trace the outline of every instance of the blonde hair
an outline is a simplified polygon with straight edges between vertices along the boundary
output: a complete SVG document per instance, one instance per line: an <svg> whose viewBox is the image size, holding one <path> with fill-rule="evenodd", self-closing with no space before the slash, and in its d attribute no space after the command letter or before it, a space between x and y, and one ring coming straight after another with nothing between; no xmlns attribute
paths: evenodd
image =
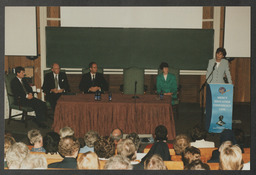
<svg viewBox="0 0 256 175"><path fill-rule="evenodd" d="M60 129L59 134L61 139L62 138L63 138L67 136L73 136L74 134L74 133L73 129L67 126L65 127Z"/></svg>
<svg viewBox="0 0 256 175"><path fill-rule="evenodd" d="M125 157L126 157L131 160L135 160L136 158L136 149L134 144L132 140L130 139L124 139L126 140L121 140L117 145L117 154L121 155Z"/></svg>
<svg viewBox="0 0 256 175"><path fill-rule="evenodd" d="M114 170L123 169L132 170L133 168L133 167L130 162L130 160L126 157L120 155L116 155L116 156L111 157L106 163L104 167L104 169L111 170L116 169Z"/></svg>
<svg viewBox="0 0 256 175"><path fill-rule="evenodd" d="M243 166L242 153L242 152L239 146L235 145L227 145L227 146L223 148L220 152L220 161L219 166L220 170L241 170Z"/></svg>
<svg viewBox="0 0 256 175"><path fill-rule="evenodd" d="M77 165L78 169L99 169L99 160L97 154L93 152L89 151L90 152L84 153L80 156L79 157L77 161Z"/></svg>
<svg viewBox="0 0 256 175"><path fill-rule="evenodd" d="M186 135L182 134L179 135L175 137L177 138L174 139L174 143L173 144L174 150L177 155L181 155L184 151L186 147L190 146L190 142L188 137Z"/></svg>
<svg viewBox="0 0 256 175"><path fill-rule="evenodd" d="M156 154L152 156L145 160L144 165L144 169L151 170L167 170L167 167L165 165L163 159L158 155Z"/></svg>
<svg viewBox="0 0 256 175"><path fill-rule="evenodd" d="M28 154L26 158L22 161L20 168L21 169L47 169L48 165L47 167L47 161L44 155L40 154Z"/></svg>
<svg viewBox="0 0 256 175"><path fill-rule="evenodd" d="M11 146L16 142L14 138L11 136L7 136L7 134L4 138L4 158L6 158L6 153Z"/></svg>
<svg viewBox="0 0 256 175"><path fill-rule="evenodd" d="M99 138L99 136L97 132L90 130L92 131L89 131L85 134L84 139L85 142L87 147L94 147L94 142L98 140Z"/></svg>
<svg viewBox="0 0 256 175"><path fill-rule="evenodd" d="M7 164L9 169L19 169L21 164L21 163L29 153L30 152L28 148L24 143L20 142L16 142L9 148L6 154L6 158Z"/></svg>
<svg viewBox="0 0 256 175"><path fill-rule="evenodd" d="M42 141L42 137L41 132L37 129L33 129L29 131L27 135L29 139L31 144L35 144L37 142L41 143L40 142Z"/></svg>

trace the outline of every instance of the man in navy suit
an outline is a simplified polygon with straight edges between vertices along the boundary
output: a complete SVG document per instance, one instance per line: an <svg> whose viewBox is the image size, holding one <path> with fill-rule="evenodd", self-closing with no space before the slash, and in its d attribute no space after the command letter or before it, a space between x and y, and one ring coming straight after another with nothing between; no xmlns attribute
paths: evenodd
<svg viewBox="0 0 256 175"><path fill-rule="evenodd" d="M45 122L46 118L46 103L34 97L32 89L27 82L23 79L25 74L25 70L24 68L19 66L15 68L15 72L16 76L11 82L11 88L15 98L15 102L17 105L26 106L32 107L35 111L36 115L36 123L37 123L39 127L46 128Z"/></svg>
<svg viewBox="0 0 256 175"><path fill-rule="evenodd" d="M43 91L46 95L46 101L47 99L50 103L52 109L55 110L55 108L57 101L63 93L70 92L70 89L66 74L64 73L66 72L60 72L60 67L57 63L53 63L52 68L52 72L46 74L44 78L44 82L42 87Z"/></svg>
<svg viewBox="0 0 256 175"><path fill-rule="evenodd" d="M97 72L97 64L95 62L91 62L89 65L90 72L83 75L79 85L79 89L83 92L86 93L94 93L98 91L102 92L103 93L108 90L108 84L105 79L104 80L103 74Z"/></svg>

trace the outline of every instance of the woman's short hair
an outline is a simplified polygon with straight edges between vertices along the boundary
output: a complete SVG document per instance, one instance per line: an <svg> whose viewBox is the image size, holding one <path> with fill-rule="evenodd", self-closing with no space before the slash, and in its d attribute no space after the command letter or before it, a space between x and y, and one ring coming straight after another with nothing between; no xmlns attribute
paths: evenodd
<svg viewBox="0 0 256 175"><path fill-rule="evenodd" d="M202 127L198 125L197 125L193 127L191 131L191 135L192 141L200 140L205 139L206 139L207 133L207 131Z"/></svg>
<svg viewBox="0 0 256 175"><path fill-rule="evenodd" d="M174 139L174 143L173 144L174 150L177 155L181 155L184 151L186 147L190 146L190 142L188 137L186 135L182 134L179 135L175 137L177 138Z"/></svg>
<svg viewBox="0 0 256 175"><path fill-rule="evenodd" d="M139 148L141 141L137 133L134 132L129 134L126 136L126 139L131 139L133 142L135 146L136 150L136 152Z"/></svg>
<svg viewBox="0 0 256 175"><path fill-rule="evenodd" d="M159 155L155 154L151 156L146 159L144 163L144 169L151 170L167 170L167 168L164 163L163 159L162 159Z"/></svg>
<svg viewBox="0 0 256 175"><path fill-rule="evenodd" d="M28 148L24 143L20 142L16 142L9 148L6 154L6 158L7 164L9 169L19 169L21 164L21 163L30 152Z"/></svg>
<svg viewBox="0 0 256 175"><path fill-rule="evenodd" d="M77 160L77 165L78 169L99 169L100 166L98 157L96 153L90 151L85 153L81 154Z"/></svg>
<svg viewBox="0 0 256 175"><path fill-rule="evenodd" d="M226 145L220 152L220 162L219 166L220 170L241 170L243 166L242 152L239 146L235 145Z"/></svg>
<svg viewBox="0 0 256 175"><path fill-rule="evenodd" d="M167 140L167 129L164 125L160 125L156 127L155 130L155 136L156 138L155 139L160 141Z"/></svg>
<svg viewBox="0 0 256 175"><path fill-rule="evenodd" d="M24 160L23 160L21 164L20 169L46 169L48 168L47 161L44 155L40 154L28 154Z"/></svg>
<svg viewBox="0 0 256 175"><path fill-rule="evenodd" d="M65 137L60 139L59 145L58 147L58 151L61 155L65 157L66 156L72 156L77 152L78 152L80 148L80 144L78 140L73 136L67 136Z"/></svg>
<svg viewBox="0 0 256 175"><path fill-rule="evenodd" d="M189 147L186 147L182 155L182 158L184 165L185 166L189 164L193 161L196 160L200 160L201 158L201 154L199 149L195 147L191 146L187 146Z"/></svg>
<svg viewBox="0 0 256 175"><path fill-rule="evenodd" d="M116 156L111 157L106 163L104 167L104 169L110 170L114 170L123 169L132 170L133 168L133 167L130 162L130 160L126 157L120 155L116 155Z"/></svg>
<svg viewBox="0 0 256 175"><path fill-rule="evenodd" d="M29 133L27 135L29 139L31 144L34 144L38 142L41 142L42 136L40 130L36 129L33 129L27 132Z"/></svg>
<svg viewBox="0 0 256 175"><path fill-rule="evenodd" d="M97 132L90 130L92 131L89 131L85 134L84 139L86 146L91 147L95 146L94 145L94 142L99 139L99 134Z"/></svg>
<svg viewBox="0 0 256 175"><path fill-rule="evenodd" d="M123 139L125 140L121 140L117 145L117 154L120 155L121 155L128 158L130 161L131 159L131 161L136 159L136 149L134 144L132 140L130 139Z"/></svg>
<svg viewBox="0 0 256 175"><path fill-rule="evenodd" d="M168 63L164 62L162 62L159 67L162 71L164 67L169 67Z"/></svg>
<svg viewBox="0 0 256 175"><path fill-rule="evenodd" d="M98 140L94 142L94 151L98 156L100 158L107 158L105 159L112 157L115 153L115 144L113 140L109 137L106 138L101 136Z"/></svg>
<svg viewBox="0 0 256 175"><path fill-rule="evenodd" d="M208 164L204 163L200 160L195 160L193 161L189 164L184 167L184 170L210 170L210 168Z"/></svg>
<svg viewBox="0 0 256 175"><path fill-rule="evenodd" d="M216 51L216 54L220 52L222 53L225 58L227 53L225 49L225 48L220 47L220 49L219 47Z"/></svg>
<svg viewBox="0 0 256 175"><path fill-rule="evenodd" d="M50 132L46 133L46 134L43 139L43 146L46 151L46 155L48 153L53 154L58 152L58 147L60 139L60 135L58 133L54 132Z"/></svg>
<svg viewBox="0 0 256 175"><path fill-rule="evenodd" d="M4 135L4 159L6 157L6 153L11 146L16 142L14 138L11 136L6 135L5 137Z"/></svg>
<svg viewBox="0 0 256 175"><path fill-rule="evenodd" d="M71 128L67 126L65 127L60 129L59 134L61 139L62 138L63 138L67 136L73 136L74 134L74 130Z"/></svg>

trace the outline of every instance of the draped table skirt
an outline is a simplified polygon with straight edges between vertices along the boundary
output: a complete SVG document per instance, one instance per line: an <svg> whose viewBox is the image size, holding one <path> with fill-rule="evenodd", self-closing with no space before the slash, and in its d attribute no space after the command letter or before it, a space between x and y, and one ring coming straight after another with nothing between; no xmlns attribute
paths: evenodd
<svg viewBox="0 0 256 175"><path fill-rule="evenodd" d="M76 137L84 137L85 133L91 130L97 131L101 136L108 136L113 129L118 127L123 130L123 132L128 134L132 132L135 132L139 134L154 134L155 126L162 125L166 126L168 133L168 139L172 140L176 137L175 128L175 124L172 109L170 96L165 96L163 100L160 100L158 96L154 95L138 95L140 99L133 99L132 95L114 94L112 96L112 101L108 101L108 94L102 94L101 101L94 101L94 94L78 94L76 95L62 95L59 99L56 106L54 116L54 121L52 128L55 132L59 132L60 129L66 126L71 127L74 131Z"/></svg>

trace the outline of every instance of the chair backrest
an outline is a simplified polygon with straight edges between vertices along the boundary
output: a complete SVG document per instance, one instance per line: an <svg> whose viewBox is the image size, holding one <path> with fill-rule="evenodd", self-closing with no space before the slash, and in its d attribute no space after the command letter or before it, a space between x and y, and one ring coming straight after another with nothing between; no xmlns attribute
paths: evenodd
<svg viewBox="0 0 256 175"><path fill-rule="evenodd" d="M89 68L83 68L82 70L82 74L85 74L91 71L90 70ZM103 68L98 67L97 71L98 73L102 73L103 75Z"/></svg>
<svg viewBox="0 0 256 175"><path fill-rule="evenodd" d="M172 161L182 161L182 156L180 155L172 155L171 158Z"/></svg>
<svg viewBox="0 0 256 175"><path fill-rule="evenodd" d="M207 161L211 159L212 155L212 153L213 151L219 149L217 148L199 148L201 155L202 158L203 156L206 160Z"/></svg>
<svg viewBox="0 0 256 175"><path fill-rule="evenodd" d="M250 154L246 153L243 153L242 156L244 163L248 163L250 160Z"/></svg>
<svg viewBox="0 0 256 175"><path fill-rule="evenodd" d="M12 91L11 84L11 82L16 75L12 73L10 74L5 74L5 82L7 94L9 105L10 106L14 104L15 100L14 95Z"/></svg>
<svg viewBox="0 0 256 175"><path fill-rule="evenodd" d="M176 68L173 68L169 67L169 73L170 73L174 75L175 75L177 83L178 87L179 85L179 72L180 70ZM160 74L164 72L160 69L158 69L158 74Z"/></svg>
<svg viewBox="0 0 256 175"><path fill-rule="evenodd" d="M125 69L124 70L124 76L123 74L124 80L124 94L134 94L135 88L135 83L137 80L137 89L136 93L139 94L144 94L144 69L140 68L133 67Z"/></svg>
<svg viewBox="0 0 256 175"><path fill-rule="evenodd" d="M250 148L244 148L244 152L246 155L246 153L250 154Z"/></svg>
<svg viewBox="0 0 256 175"><path fill-rule="evenodd" d="M219 170L219 163L206 163L209 165L211 171L212 170Z"/></svg>
<svg viewBox="0 0 256 175"><path fill-rule="evenodd" d="M164 161L164 163L168 170L183 170L184 169L184 165L182 161Z"/></svg>
<svg viewBox="0 0 256 175"><path fill-rule="evenodd" d="M99 161L100 165L99 169L104 169L105 163L106 165L106 160L101 160Z"/></svg>

